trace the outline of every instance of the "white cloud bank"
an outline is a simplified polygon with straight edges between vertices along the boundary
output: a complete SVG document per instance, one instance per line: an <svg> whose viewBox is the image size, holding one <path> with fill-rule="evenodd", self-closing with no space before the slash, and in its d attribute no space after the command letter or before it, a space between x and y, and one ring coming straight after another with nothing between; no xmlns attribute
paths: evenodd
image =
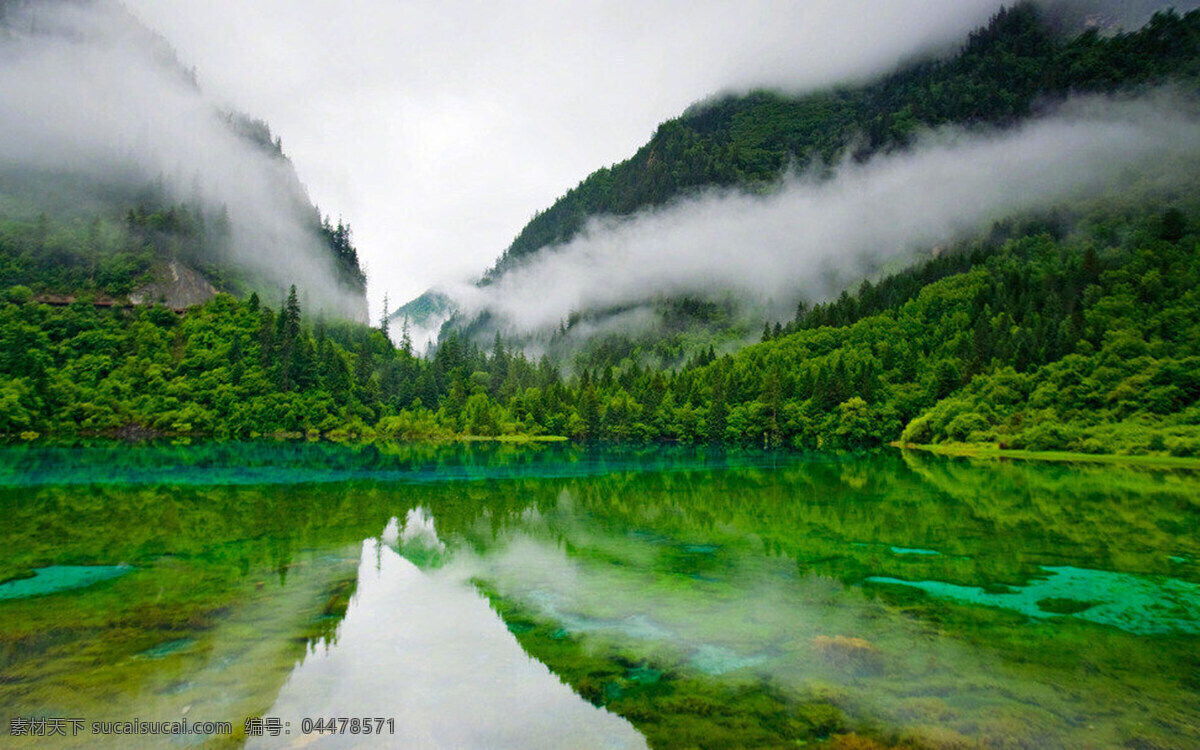
<svg viewBox="0 0 1200 750"><path fill-rule="evenodd" d="M878 157L864 164L844 163L832 179L821 181L803 176L788 177L770 196L756 196L733 192L713 192L629 219L597 218L573 241L542 253L484 288L465 285L446 290L469 317L486 311L503 330L530 334L555 328L573 312L627 307L664 295L706 295L729 292L752 299L792 303L799 296L813 298L831 293L828 280L855 276L888 259L987 228L993 221L1112 187L1133 176L1159 174L1200 154L1200 121L1161 96L1151 100L1116 102L1094 99L1077 102L1058 113L997 134L972 134L952 129L928 133L911 151Z"/></svg>

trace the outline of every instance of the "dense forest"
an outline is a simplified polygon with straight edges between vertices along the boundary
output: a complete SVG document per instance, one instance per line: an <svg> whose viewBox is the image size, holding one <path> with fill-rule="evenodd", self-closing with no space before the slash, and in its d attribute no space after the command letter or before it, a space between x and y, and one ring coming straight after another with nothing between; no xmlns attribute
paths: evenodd
<svg viewBox="0 0 1200 750"><path fill-rule="evenodd" d="M9 287L0 314L0 432L71 435L121 432L234 436L285 433L336 437L447 438L458 435L556 435L584 439L699 442L816 448L860 448L894 441L991 443L1014 448L1200 456L1200 236L1200 215L1169 208L1157 213L1097 217L1067 236L1018 229L1011 239L982 239L811 309L802 308L788 325L767 326L762 342L725 357L705 352L677 371L646 370L633 361L565 378L546 358L534 363L497 338L488 352L451 333L429 361L415 356L403 331L394 347L386 330L326 320L305 320L295 291L276 308L223 295L182 315L160 306L103 308L84 298L60 307L39 303L28 286Z"/></svg>
<svg viewBox="0 0 1200 750"><path fill-rule="evenodd" d="M31 287L37 294L71 295L82 292L116 300L127 298L135 289L152 281L156 265L176 260L198 271L218 289L241 296L274 288L274 284L230 256L230 221L226 208L211 209L198 203L173 202L161 188L151 185L133 192L119 205L73 216L16 210L6 212L0 205L0 288L20 283ZM340 220L336 225L313 210L310 230L324 242L341 288L364 296L367 280L351 238L351 228ZM114 207L129 204L124 212Z"/></svg>

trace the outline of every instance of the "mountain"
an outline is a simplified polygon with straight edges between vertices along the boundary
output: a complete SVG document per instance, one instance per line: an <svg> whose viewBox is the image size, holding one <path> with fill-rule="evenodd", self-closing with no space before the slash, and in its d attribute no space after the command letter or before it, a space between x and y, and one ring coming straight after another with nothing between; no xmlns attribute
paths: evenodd
<svg viewBox="0 0 1200 750"><path fill-rule="evenodd" d="M400 307L389 315L389 320L395 324L399 333L405 332L418 350L423 350L438 339L442 326L454 316L456 309L454 302L449 296L435 290L429 290L420 296Z"/></svg>
<svg viewBox="0 0 1200 750"><path fill-rule="evenodd" d="M320 220L267 127L213 107L154 37L104 1L10 3L0 62L0 368L0 436L183 435L250 438L263 434L410 439L508 435L854 449L895 441L1157 456L1200 457L1200 104L1194 94L1200 51L1200 14L1163 14L1137 32L1061 36L1029 5L1003 12L952 58L922 63L872 85L794 97L762 92L699 104L664 128L642 174L686 175L687 163L733 169L728 186L700 185L624 216L591 217L565 241L525 253L458 297L428 298L397 311L401 320L452 315L430 357L418 357L399 327L375 329L327 314L339 303L362 299L349 228ZM279 292L288 279L299 279L286 298L215 293L226 290ZM655 201L687 180L654 186L636 178ZM800 126L796 112L828 103ZM673 155L672 138L696 146Z"/></svg>
<svg viewBox="0 0 1200 750"><path fill-rule="evenodd" d="M0 4L0 180L0 287L22 284L44 296L67 300L84 294L116 303L161 301L178 308L201 301L222 290L245 296L255 290L268 299L282 301L293 283L308 306L341 317L366 320L365 281L348 228L320 216L278 139L264 122L222 106L207 95L164 40L146 28L116 0L3 0Z"/></svg>
<svg viewBox="0 0 1200 750"><path fill-rule="evenodd" d="M1120 24L1163 5L1062 2L1045 12L1028 2L1001 11L950 57L920 61L868 85L839 87L798 95L769 91L714 96L659 126L651 140L626 161L596 171L528 223L473 290L439 290L438 318L444 315L448 297L458 311L448 324L483 344L497 332L531 349L598 365L630 355L648 364L678 365L691 353L713 345L729 350L759 331L763 319L790 318L796 303L825 300L859 281L902 266L950 242L984 232L993 221L1056 202L1068 206L1102 182L1075 185L1022 202L1011 198L963 212L964 221L945 223L943 237L920 231L913 238L880 232L877 239L860 238L863 215L850 219L826 242L844 246L800 263L794 259L811 250L800 237L827 218L802 213L848 183L838 177L869 174L903 162L908 153L926 154L951 138L1000 136L1058 116L1061 121L1079 119L1079 108L1104 109L1086 97L1130 97L1167 84L1193 89L1200 63L1200 14L1159 13L1137 32L1116 32ZM734 220L760 210L776 214L775 236L760 236L764 220L739 235L725 230ZM1027 176L1012 174L1008 193L1020 193ZM630 282L622 265L646 267L646 273ZM557 308L542 299L559 287L565 290ZM787 223L777 216L789 211L812 221ZM756 276L749 284L747 267L763 257ZM705 274L696 269L697 256L712 267ZM732 219L722 224L711 218L723 210ZM1057 159L1078 145L1064 142ZM406 311L433 308L428 299ZM430 327L418 312L409 322ZM1076 173L1078 164L1063 164L1063 173ZM775 244L776 257L756 246ZM830 184L825 194L811 185Z"/></svg>
<svg viewBox="0 0 1200 750"><path fill-rule="evenodd" d="M910 145L920 129L952 124L1005 126L1033 115L1035 106L1072 93L1112 90L1178 74L1196 76L1195 34L1200 17L1163 16L1140 32L1104 40L1090 32L1063 44L1033 4L1022 4L998 13L989 26L974 33L958 55L948 60L924 62L865 87L824 91L800 97L760 90L743 96L719 96L692 106L684 115L661 124L650 141L628 160L593 173L546 210L535 215L484 278L496 278L542 250L567 242L583 229L589 217L604 215L626 216L667 203L696 190L713 186L766 187L776 181L785 167L833 166L849 150L857 160Z"/></svg>

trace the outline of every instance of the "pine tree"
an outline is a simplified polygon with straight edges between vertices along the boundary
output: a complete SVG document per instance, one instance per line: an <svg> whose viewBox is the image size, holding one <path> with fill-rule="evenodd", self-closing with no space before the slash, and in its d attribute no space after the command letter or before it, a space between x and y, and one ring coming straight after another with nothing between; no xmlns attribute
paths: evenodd
<svg viewBox="0 0 1200 750"><path fill-rule="evenodd" d="M410 334L408 317L406 315L403 320L402 329L401 341L399 349L406 357L411 357L413 353L413 346Z"/></svg>
<svg viewBox="0 0 1200 750"><path fill-rule="evenodd" d="M509 365L508 356L505 350L500 332L496 331L494 338L494 343L489 363L490 367L489 390L493 396L498 395L502 384L509 373Z"/></svg>
<svg viewBox="0 0 1200 750"><path fill-rule="evenodd" d="M707 429L708 438L712 442L720 442L724 436L727 420L728 410L726 388L726 380L724 368L718 366L713 372L712 391L709 406Z"/></svg>
<svg viewBox="0 0 1200 750"><path fill-rule="evenodd" d="M777 443L780 435L779 414L782 402L782 387L780 367L777 361L773 361L770 366L763 381L760 399L764 406L767 417L767 434L763 437L773 444Z"/></svg>
<svg viewBox="0 0 1200 750"><path fill-rule="evenodd" d="M797 305L794 321L794 328L798 329L804 324L805 319L809 312L809 306L807 302L802 299Z"/></svg>
<svg viewBox="0 0 1200 750"><path fill-rule="evenodd" d="M584 426L585 436L589 439L593 439L599 436L600 414L600 402L598 394L593 384L589 381L580 393L578 410L580 418Z"/></svg>
<svg viewBox="0 0 1200 750"><path fill-rule="evenodd" d="M279 381L281 389L285 391L291 390L296 381L299 370L302 366L303 354L300 350L300 333L301 313L295 285L291 285L284 309L279 318L277 330L277 344L279 355Z"/></svg>
<svg viewBox="0 0 1200 750"><path fill-rule="evenodd" d="M834 407L848 399L852 394L850 393L851 385L845 361L842 356L838 354L831 372L827 392L827 401L830 408Z"/></svg>

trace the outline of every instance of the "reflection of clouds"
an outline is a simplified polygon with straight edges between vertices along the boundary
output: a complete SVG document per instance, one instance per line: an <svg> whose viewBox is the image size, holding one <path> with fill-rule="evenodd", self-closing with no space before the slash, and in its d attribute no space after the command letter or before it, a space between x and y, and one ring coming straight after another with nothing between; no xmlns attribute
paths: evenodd
<svg viewBox="0 0 1200 750"><path fill-rule="evenodd" d="M1088 717L1088 738L1103 737L1118 723L1147 715L1125 704L1121 678L1103 674L1087 678L1087 689L1063 689L1068 684L1078 688L1079 673L1024 649L1057 649L1081 634L1070 630L1048 642L1031 631L1012 660L997 657L994 638L1010 635L985 628L978 643L955 638L838 580L814 575L797 575L795 559L768 554L749 536L730 535L733 530L689 528L683 537L629 533L630 525L611 524L604 514L557 515L538 525L510 529L502 541L468 562L462 554L457 565L505 599L566 631L593 654L615 654L657 670L743 684L747 679L762 680L796 698L834 693L845 696L859 718L890 721L917 737L930 728L913 719L912 711L951 691L962 700L937 723L970 736L970 742L1000 742L998 716L1008 722L1002 731L1030 739L1030 746L1067 746L1080 737L1079 716ZM677 551L712 549L717 564L702 581L679 571ZM1097 653L1097 660L1113 659L1113 654ZM1140 648L1127 640L1120 648Z"/></svg>
<svg viewBox="0 0 1200 750"><path fill-rule="evenodd" d="M645 748L644 739L623 720L580 699L545 666L528 657L483 596L458 579L435 572L428 575L390 549L369 540L364 544L356 594L339 629L338 641L327 650L310 653L289 678L272 709L264 713L290 722L294 738L304 716L375 716L395 718L396 736L324 736L313 745L321 748L364 747L445 748ZM279 747L267 737L249 742L249 748ZM411 515L404 525L423 527L424 514ZM301 737L285 747L307 746Z"/></svg>
<svg viewBox="0 0 1200 750"><path fill-rule="evenodd" d="M380 540L382 544L394 548L399 544L399 529L398 518L393 516L389 520L383 532L381 533Z"/></svg>
<svg viewBox="0 0 1200 750"><path fill-rule="evenodd" d="M430 551L445 551L446 546L438 537L433 517L423 506L408 511L403 529L399 537L399 541L402 547L415 546Z"/></svg>

